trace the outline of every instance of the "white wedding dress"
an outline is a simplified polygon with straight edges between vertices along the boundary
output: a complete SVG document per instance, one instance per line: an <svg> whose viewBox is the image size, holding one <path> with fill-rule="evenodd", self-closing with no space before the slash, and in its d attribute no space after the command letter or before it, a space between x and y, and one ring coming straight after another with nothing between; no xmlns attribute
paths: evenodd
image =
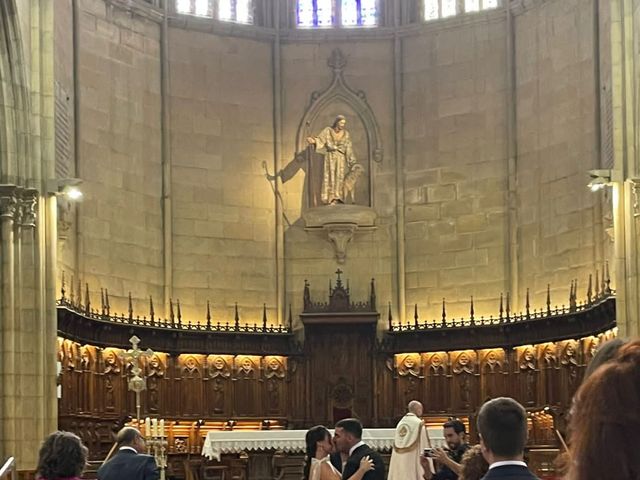
<svg viewBox="0 0 640 480"><path fill-rule="evenodd" d="M330 462L330 458L331 457L327 456L320 460L313 458L311 459L311 463L309 475L309 480L320 480L321 476L321 471L323 463L327 463L336 474L336 475L340 476L340 474Z"/></svg>

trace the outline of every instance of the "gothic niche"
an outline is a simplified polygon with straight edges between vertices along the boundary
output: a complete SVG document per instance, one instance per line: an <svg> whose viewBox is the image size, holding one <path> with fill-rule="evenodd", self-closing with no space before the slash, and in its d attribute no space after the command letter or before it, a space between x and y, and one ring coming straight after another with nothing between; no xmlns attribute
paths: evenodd
<svg viewBox="0 0 640 480"><path fill-rule="evenodd" d="M297 131L296 152L293 159L274 176L266 175L271 180L286 182L302 170L306 174L301 208L306 230L321 233L333 244L337 263L345 263L347 246L356 231L375 229L376 214L373 208L373 165L382 161L381 135L375 117L364 92L354 90L346 84L343 73L348 61L339 49L334 49L327 63L334 77L326 90L313 92Z"/></svg>
<svg viewBox="0 0 640 480"><path fill-rule="evenodd" d="M420 398L420 386L422 375L422 371L421 356L416 353L405 354L397 355L397 371L399 378L400 387L398 391L401 396L400 404L405 405L414 398Z"/></svg>
<svg viewBox="0 0 640 480"><path fill-rule="evenodd" d="M212 398L212 404L211 406L213 415L223 415L227 410L227 400L231 393L229 390L229 382L232 376L232 369L233 357L225 355L209 355L207 358L207 366L210 392L210 398Z"/></svg>
<svg viewBox="0 0 640 480"><path fill-rule="evenodd" d="M518 365L520 376L520 383L523 401L524 406L531 406L536 404L537 378L537 366L535 349L531 346L528 346L521 350Z"/></svg>
<svg viewBox="0 0 640 480"><path fill-rule="evenodd" d="M155 353L148 361L147 370L147 388L148 408L150 413L158 413L160 410L160 389L161 381L165 378L166 364L166 354Z"/></svg>
<svg viewBox="0 0 640 480"><path fill-rule="evenodd" d="M455 358L452 362L453 366L452 371L454 375L454 382L458 395L458 403L461 409L467 410L471 408L473 400L472 394L475 390L475 386L477 378L476 374L475 353L471 351L463 351L456 354L452 354Z"/></svg>
<svg viewBox="0 0 640 480"><path fill-rule="evenodd" d="M277 415L282 413L283 409L284 382L286 369L285 363L286 359L278 356L267 356L263 358L264 366L263 368L265 381L267 413Z"/></svg>

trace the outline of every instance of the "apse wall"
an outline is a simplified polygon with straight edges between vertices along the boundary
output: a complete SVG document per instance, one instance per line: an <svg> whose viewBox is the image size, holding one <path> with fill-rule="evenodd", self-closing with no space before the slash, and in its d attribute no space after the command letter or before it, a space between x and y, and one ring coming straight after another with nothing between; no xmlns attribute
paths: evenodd
<svg viewBox="0 0 640 480"><path fill-rule="evenodd" d="M146 314L149 294L156 300L157 316L163 313L164 259L171 262L172 299L180 299L184 320L203 321L209 299L214 321L231 321L237 301L242 322L261 322L263 303L273 321L279 295L296 317L301 310L304 280L310 281L313 299L322 300L338 266L345 272L355 301L367 298L371 278L376 278L380 312L390 300L394 317L418 304L422 319L439 318L442 298L447 300L449 316L468 315L470 295L474 297L477 316L497 313L500 292L509 292L523 306L526 289L531 288L532 305L540 306L550 282L556 303L567 303L569 281L580 278L580 296L584 296L585 279L606 257L597 198L586 189L586 171L597 166L596 66L592 4L587 0L557 0L519 4L512 23L515 55L509 60L507 45L508 24L503 9L404 27L398 37L400 62L394 63L394 35L386 28L357 31L282 31L279 37L270 29L181 16L171 17L168 30L168 116L171 213L163 227L160 17L99 0L79 0L76 21L77 69L73 72L73 39L65 27L72 23L71 2L56 3L58 59L56 78L70 93L79 93L76 174L84 179L85 201L67 216L70 234L59 246L60 266L91 285L94 307L104 286L116 311L126 311L126 297L131 290L137 313ZM261 165L275 171L275 145L280 145L279 167L292 161L298 148L296 138L313 93L329 87L335 74L326 62L336 48L345 56L345 84L364 95L379 128L383 157L371 163L372 205L378 214L376 229L357 232L349 244L345 263L339 266L327 235L305 229L302 213L305 175L302 171L278 186L282 199L282 234L276 229L276 197ZM515 111L514 209L509 217L508 109ZM398 259L405 264L406 305L398 306ZM398 226L397 199L404 199L404 223ZM344 111L355 133L358 129L355 113ZM516 238L517 250L509 246L510 235ZM164 231L171 232L164 251ZM510 67L515 81L509 91ZM398 246L398 230L405 238ZM356 151L360 161L367 152Z"/></svg>
<svg viewBox="0 0 640 480"><path fill-rule="evenodd" d="M540 3L515 17L516 46L517 128L518 229L520 296L529 288L538 305L543 303L548 283L554 290L555 303L566 303L568 299L568 286L573 279L578 279L579 299L586 296L588 275L603 267L602 214L598 202L611 199L590 191L586 186L589 180L587 170L600 168L599 149L600 124L596 115L598 88L596 84L598 74L594 28L593 2L586 0L564 0Z"/></svg>
<svg viewBox="0 0 640 480"><path fill-rule="evenodd" d="M75 240L68 249L62 249L63 265L74 267L67 275L67 283L73 273L75 282L81 281L83 297L86 282L90 285L93 307L99 307L100 288L107 288L115 311L126 312L126 297L130 291L135 299L163 298L161 185L161 118L159 25L144 17L107 4L102 0L82 0L77 3L76 53L78 66L74 69L68 47L69 38L63 29L56 30L57 38L62 44L60 58L64 63L63 72L72 72L72 77L59 77L65 84L65 91L78 93L76 165L71 165L69 176L77 176L83 180L84 201L78 204L78 214L61 212L61 217L77 229ZM60 2L58 20L69 24L71 3Z"/></svg>
<svg viewBox="0 0 640 480"><path fill-rule="evenodd" d="M268 306L270 319L274 319L276 274L275 263L275 199L261 165L263 161L273 166L273 98L271 46L268 42L199 32L180 28L171 28L169 32L170 110L173 212L173 288L175 298L179 298L188 319L204 320L207 300L212 302L214 321L233 321L233 306L237 302L242 322L261 323L263 303Z"/></svg>
<svg viewBox="0 0 640 480"><path fill-rule="evenodd" d="M465 19L457 18L422 27L421 33L404 39L403 127L406 213L405 220L407 310L417 304L425 319L440 319L443 297L447 300L449 316L469 316L470 298L473 294L477 313L497 312L499 294L508 290L506 257L507 225L506 211L507 191L506 103L507 99L506 28L504 13L490 12Z"/></svg>

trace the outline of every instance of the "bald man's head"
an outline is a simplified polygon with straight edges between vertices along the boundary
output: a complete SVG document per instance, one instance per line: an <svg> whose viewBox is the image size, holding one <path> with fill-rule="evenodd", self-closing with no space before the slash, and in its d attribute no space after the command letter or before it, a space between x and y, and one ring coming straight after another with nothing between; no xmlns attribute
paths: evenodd
<svg viewBox="0 0 640 480"><path fill-rule="evenodd" d="M407 409L409 413L412 413L418 416L422 416L423 412L423 406L420 401L415 400L413 400L408 404Z"/></svg>
<svg viewBox="0 0 640 480"><path fill-rule="evenodd" d="M128 446L133 448L139 452L137 453L143 453L146 449L145 440L140 431L133 427L123 427L118 433L116 437L116 441L120 447L124 446Z"/></svg>

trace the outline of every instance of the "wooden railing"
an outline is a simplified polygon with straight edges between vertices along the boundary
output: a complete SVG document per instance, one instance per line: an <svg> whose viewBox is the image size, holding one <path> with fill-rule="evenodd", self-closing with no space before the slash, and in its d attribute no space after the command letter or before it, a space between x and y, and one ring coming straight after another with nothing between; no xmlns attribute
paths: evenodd
<svg viewBox="0 0 640 480"><path fill-rule="evenodd" d="M16 471L16 462L14 457L10 457L3 465L0 469L0 480L17 480Z"/></svg>

